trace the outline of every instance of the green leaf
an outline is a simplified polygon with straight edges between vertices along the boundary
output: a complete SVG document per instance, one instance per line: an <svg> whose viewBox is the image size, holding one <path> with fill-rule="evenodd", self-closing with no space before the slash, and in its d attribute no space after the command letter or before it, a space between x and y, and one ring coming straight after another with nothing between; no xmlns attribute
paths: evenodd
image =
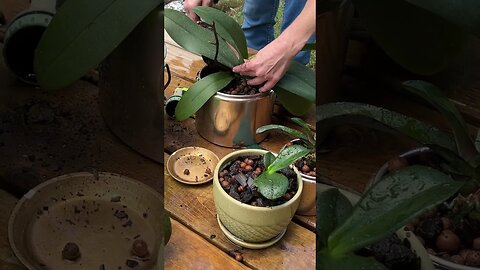
<svg viewBox="0 0 480 270"><path fill-rule="evenodd" d="M275 160L275 156L270 152L267 152L264 156L264 167L267 168L269 167L271 163Z"/></svg>
<svg viewBox="0 0 480 270"><path fill-rule="evenodd" d="M288 189L289 182L287 177L285 175L278 173L269 174L267 173L263 173L254 179L254 185L257 186L259 192L266 198L272 200L278 199L284 195Z"/></svg>
<svg viewBox="0 0 480 270"><path fill-rule="evenodd" d="M445 133L430 125L406 116L383 108L365 104L344 102L333 103L317 106L316 114L318 123L323 122L330 123L337 125L344 123L344 122L356 124L360 123L365 118L369 119L381 124L386 127L391 131L392 129L413 139L422 144L433 144L456 152L456 147L455 142L449 134ZM370 122L364 124L372 126Z"/></svg>
<svg viewBox="0 0 480 270"><path fill-rule="evenodd" d="M297 95L312 103L315 103L316 88L315 81L315 75L313 71L309 68L303 65L296 61L292 61L290 65L288 70L282 79L278 82L274 88L278 87Z"/></svg>
<svg viewBox="0 0 480 270"><path fill-rule="evenodd" d="M388 1L380 0L353 0L355 7L369 32L378 43L392 59L405 68L413 72L423 75L429 75L434 74L446 68L452 60L462 49L468 34L459 27L428 11L413 5L403 0L392 0ZM455 1L460 3L463 1Z"/></svg>
<svg viewBox="0 0 480 270"><path fill-rule="evenodd" d="M164 18L165 29L172 39L183 48L188 51L204 56L211 59L215 59L215 53L216 49L215 42L215 36L213 32L199 25L194 22L184 14L178 11L170 9L165 9L165 20ZM243 61L236 57L233 49L229 47L225 41L221 38L219 38L219 51L217 61L230 68L243 63Z"/></svg>
<svg viewBox="0 0 480 270"><path fill-rule="evenodd" d="M44 33L35 52L34 66L38 81L44 89L59 89L69 85L80 78L109 55L149 13L162 3L158 0L146 0L142 1L130 0L99 0L87 3L82 0L69 0L64 3L58 11ZM156 23L160 12L156 9L151 15L150 19Z"/></svg>
<svg viewBox="0 0 480 270"><path fill-rule="evenodd" d="M295 116L299 116L304 115L309 111L313 104L312 102L302 97L292 93L278 86L278 84L273 88L278 97L280 102L287 111Z"/></svg>
<svg viewBox="0 0 480 270"><path fill-rule="evenodd" d="M442 0L404 0L409 3L429 11L455 24L465 30L470 32L474 34L478 37L480 36L480 1L476 0L464 0L460 1Z"/></svg>
<svg viewBox="0 0 480 270"><path fill-rule="evenodd" d="M297 117L294 117L290 119L298 125L303 128L304 132L308 138L308 143L315 147L315 141L313 137L312 136L312 130L308 124L303 120L302 119Z"/></svg>
<svg viewBox="0 0 480 270"><path fill-rule="evenodd" d="M218 72L207 76L197 82L191 86L189 90L185 92L177 105L175 112L175 116L177 120L181 121L185 120L191 116L196 112L214 95L220 90L222 89L232 81L234 77L231 72Z"/></svg>
<svg viewBox="0 0 480 270"><path fill-rule="evenodd" d="M268 166L266 170L267 174L273 174L279 170L280 170L287 167L300 158L305 156L310 153L310 149L305 147L301 145L293 145L282 149L273 162Z"/></svg>
<svg viewBox="0 0 480 270"><path fill-rule="evenodd" d="M446 168L451 174L455 174L460 175L472 177L474 176L474 168L467 162L463 159L456 153L450 150L434 145L425 145L429 148L436 154L445 160L446 164L443 165L448 167Z"/></svg>
<svg viewBox="0 0 480 270"><path fill-rule="evenodd" d="M425 211L425 208L436 205L447 199L460 189L463 184L454 180L449 176L429 167L414 165L387 175L370 189L366 193L361 200L355 207L349 218L331 234L328 243L329 253L334 256L356 251L361 248L378 241L395 231L412 219Z"/></svg>
<svg viewBox="0 0 480 270"><path fill-rule="evenodd" d="M334 231L336 227L346 220L346 219L350 214L353 208L352 205L348 199L336 189L332 188L322 192L317 187L317 197L316 206L317 216L322 217L318 220L317 227L317 238L318 242L316 248L321 249L326 248L329 235Z"/></svg>
<svg viewBox="0 0 480 270"><path fill-rule="evenodd" d="M283 133L289 135L294 138L297 138L308 141L308 137L300 131L285 126L273 124L269 124L271 125L266 125L261 127L256 130L256 133L259 134L275 130Z"/></svg>
<svg viewBox="0 0 480 270"><path fill-rule="evenodd" d="M477 154L475 146L472 139L467 132L467 128L464 120L460 113L455 106L442 91L432 84L424 81L416 80L411 80L403 83L404 88L413 93L419 96L436 108L447 120L449 123L455 136L458 152L460 156L467 160L469 160Z"/></svg>
<svg viewBox="0 0 480 270"><path fill-rule="evenodd" d="M321 251L317 259L317 270L350 270L354 269L371 270L388 270L388 268L376 260L372 257L363 257L352 253L346 254L342 254L341 256L333 257L329 255L326 251Z"/></svg>
<svg viewBox="0 0 480 270"><path fill-rule="evenodd" d="M216 22L215 26L217 30L218 35L223 38L228 42L233 45L243 58L244 59L248 59L248 52L245 34L238 23L231 17L226 14L222 11L211 7L205 6L198 6L194 8L194 12L205 22L212 25L214 20Z"/></svg>

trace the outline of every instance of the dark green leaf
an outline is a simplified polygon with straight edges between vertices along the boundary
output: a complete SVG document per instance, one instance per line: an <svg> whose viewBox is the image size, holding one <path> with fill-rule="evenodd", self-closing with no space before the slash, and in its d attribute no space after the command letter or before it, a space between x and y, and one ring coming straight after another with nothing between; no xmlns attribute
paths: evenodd
<svg viewBox="0 0 480 270"><path fill-rule="evenodd" d="M436 108L446 118L450 125L455 136L458 152L460 156L467 160L475 156L477 153L472 139L467 132L466 125L463 118L455 106L442 91L432 84L424 81L416 80L403 82L403 86L409 91L419 96Z"/></svg>
<svg viewBox="0 0 480 270"><path fill-rule="evenodd" d="M297 138L302 139L308 141L308 137L303 134L303 133L291 128L285 126L273 124L269 124L271 125L266 125L261 127L256 130L256 133L260 134L266 132L268 132L274 130L284 133L293 137L293 138Z"/></svg>
<svg viewBox="0 0 480 270"><path fill-rule="evenodd" d="M405 68L413 72L424 75L428 75L436 73L446 68L453 58L460 52L467 37L467 33L459 27L428 11L417 7L403 0L392 0L388 1L380 0L353 0L355 7L358 11L360 17L364 22L368 30L374 38L390 57ZM460 4L461 1L456 1Z"/></svg>
<svg viewBox="0 0 480 270"><path fill-rule="evenodd" d="M449 176L429 167L414 165L387 175L369 190L355 207L350 217L330 235L328 246L329 252L332 256L336 256L355 251L370 244L377 242L393 232L415 217L424 212L426 207L437 205L451 196L460 189L463 183L455 181Z"/></svg>
<svg viewBox="0 0 480 270"><path fill-rule="evenodd" d="M302 97L292 93L276 85L274 88L274 90L284 108L290 113L296 116L305 115L309 111L313 104L313 103L306 99Z"/></svg>
<svg viewBox="0 0 480 270"><path fill-rule="evenodd" d="M142 1L130 0L99 0L87 3L82 0L69 0L62 5L44 33L36 50L34 64L36 76L41 86L47 89L60 89L76 81L110 54L146 16L162 3L158 0L146 0ZM151 14L152 23L157 23L159 14L158 9Z"/></svg>
<svg viewBox="0 0 480 270"><path fill-rule="evenodd" d="M413 139L422 144L434 144L451 150L456 152L456 147L455 142L449 134L443 132L432 126L401 114L379 107L365 104L344 102L333 103L317 106L316 114L318 123L327 121L337 125L346 122L355 124L359 123L362 118L367 118L375 121L390 129L392 129ZM365 123L368 125L371 123Z"/></svg>
<svg viewBox="0 0 480 270"><path fill-rule="evenodd" d="M185 92L177 105L175 112L175 116L177 120L182 121L190 117L196 112L214 95L220 90L222 89L232 81L234 77L231 72L218 72L207 76L197 82L191 86L189 90Z"/></svg>
<svg viewBox="0 0 480 270"><path fill-rule="evenodd" d="M480 36L480 1L476 0L464 0L460 1L444 0L404 0L413 5L420 7L433 13L457 25L463 29L469 31L477 36Z"/></svg>
<svg viewBox="0 0 480 270"><path fill-rule="evenodd" d="M278 82L274 88L278 87L290 92L303 98L307 100L313 104L315 101L316 90L315 79L315 75L313 71L309 68L303 65L296 61L292 61L290 65L288 70L282 79Z"/></svg>
<svg viewBox="0 0 480 270"><path fill-rule="evenodd" d="M317 259L317 270L351 270L355 269L368 270L389 270L384 265L377 261L372 257L364 257L356 255L352 253L348 254L343 254L340 256L333 257L329 255L326 251L321 251Z"/></svg>
<svg viewBox="0 0 480 270"><path fill-rule="evenodd" d="M264 156L264 167L267 168L269 167L271 163L275 160L275 156L270 152L267 152Z"/></svg>
<svg viewBox="0 0 480 270"><path fill-rule="evenodd" d="M434 145L425 145L428 147L436 154L443 158L446 162L445 166L447 166L446 170L447 169L450 173L460 175L473 177L474 172L474 168L470 166L468 162L463 159L456 153L450 150Z"/></svg>
<svg viewBox="0 0 480 270"><path fill-rule="evenodd" d="M165 17L164 21L165 25L165 29L172 39L183 48L189 51L206 57L211 59L215 59L215 53L216 49L215 42L215 36L213 32L195 23L184 14L178 11L170 9L165 9ZM233 49L229 47L223 39L219 38L219 51L217 61L226 66L231 68L232 67L243 63L243 61L236 57Z"/></svg>
<svg viewBox="0 0 480 270"><path fill-rule="evenodd" d="M267 174L272 174L282 169L287 167L300 158L305 156L310 153L310 149L307 148L301 145L293 145L282 149L273 162L268 166L266 170Z"/></svg>
<svg viewBox="0 0 480 270"><path fill-rule="evenodd" d="M329 236L335 229L338 226L349 216L352 210L352 205L348 199L336 189L332 188L322 192L317 186L317 199L316 203L317 205L316 209L317 213L317 216L321 217L317 223L317 237L319 242L316 247L318 249L322 249L327 247L327 241Z"/></svg>
<svg viewBox="0 0 480 270"><path fill-rule="evenodd" d="M297 117L295 117L291 118L291 120L298 125L303 128L304 132L308 138L309 145L310 144L314 144L311 146L315 147L315 141L313 137L312 136L312 130L308 124L303 120L302 119Z"/></svg>
<svg viewBox="0 0 480 270"><path fill-rule="evenodd" d="M216 22L215 26L220 37L224 38L228 42L233 45L243 58L244 59L248 59L248 52L246 40L245 35L239 24L231 17L224 13L224 12L214 8L205 6L199 6L194 8L194 12L204 21L212 26L214 20Z"/></svg>
<svg viewBox="0 0 480 270"><path fill-rule="evenodd" d="M272 200L277 199L281 197L285 194L288 189L289 182L287 177L285 175L278 173L269 174L267 173L263 173L254 179L254 185L257 186L259 192L266 198Z"/></svg>

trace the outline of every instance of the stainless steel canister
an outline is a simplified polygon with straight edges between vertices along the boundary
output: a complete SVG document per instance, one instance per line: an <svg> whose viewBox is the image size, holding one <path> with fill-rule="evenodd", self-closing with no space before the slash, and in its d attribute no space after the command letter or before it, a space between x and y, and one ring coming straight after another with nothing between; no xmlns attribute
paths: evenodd
<svg viewBox="0 0 480 270"><path fill-rule="evenodd" d="M275 98L275 93L272 91L251 95L231 95L218 92L196 113L196 129L201 136L212 143L223 146L236 148L255 144L260 142L265 138L266 134L256 135L256 129L260 127L271 123Z"/></svg>

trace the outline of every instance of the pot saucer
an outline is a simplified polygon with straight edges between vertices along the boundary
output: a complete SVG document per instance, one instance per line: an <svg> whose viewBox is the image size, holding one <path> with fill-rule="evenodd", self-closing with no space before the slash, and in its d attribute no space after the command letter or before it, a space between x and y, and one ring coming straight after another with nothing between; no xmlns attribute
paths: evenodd
<svg viewBox="0 0 480 270"><path fill-rule="evenodd" d="M213 178L213 171L219 160L217 156L211 151L207 149L199 147L186 147L178 150L170 156L167 162L167 169L169 174L178 181L183 183L193 185L202 184L211 181Z"/></svg>
<svg viewBox="0 0 480 270"><path fill-rule="evenodd" d="M263 242L256 243L248 242L245 241L235 236L224 227L219 218L217 214L217 220L220 227L225 236L232 242L238 246L250 249L263 249L271 246L278 242L285 234L286 233L286 229L282 230L282 232L275 237L270 240Z"/></svg>

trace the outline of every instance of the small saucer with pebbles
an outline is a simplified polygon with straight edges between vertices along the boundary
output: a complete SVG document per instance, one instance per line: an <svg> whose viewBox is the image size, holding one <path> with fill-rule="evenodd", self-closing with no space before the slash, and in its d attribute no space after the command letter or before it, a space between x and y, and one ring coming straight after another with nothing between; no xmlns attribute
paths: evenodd
<svg viewBox="0 0 480 270"><path fill-rule="evenodd" d="M174 152L169 158L167 162L167 168L168 172L173 178L182 183L193 185L202 184L211 181L213 178L213 171L219 160L219 158L211 151L207 149L199 147L185 147Z"/></svg>

